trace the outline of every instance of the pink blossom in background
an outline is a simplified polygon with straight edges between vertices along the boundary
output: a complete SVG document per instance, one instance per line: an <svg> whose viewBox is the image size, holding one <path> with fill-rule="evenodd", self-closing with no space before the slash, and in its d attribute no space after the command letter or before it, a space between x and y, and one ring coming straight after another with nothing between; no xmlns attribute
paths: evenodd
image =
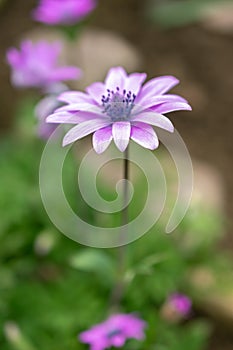
<svg viewBox="0 0 233 350"><path fill-rule="evenodd" d="M71 91L63 93L59 96L60 101L67 103L67 105L58 109L51 115L47 118L47 122L54 123L78 124L69 131L65 136L63 142L64 146L93 133L93 147L97 153L101 153L105 151L113 139L119 151L123 152L127 148L130 138L141 146L152 150L157 148L159 144L158 138L152 126L155 126L173 133L174 129L172 122L163 115L172 111L183 110L191 110L190 106L185 99L177 95L171 94L166 94L169 90L180 82L173 76L164 76L155 78L142 85L146 78L146 73L135 73L128 75L122 67L115 67L110 69L104 83L100 82L96 82L87 87L85 93L77 91Z"/></svg>
<svg viewBox="0 0 233 350"><path fill-rule="evenodd" d="M65 80L78 79L81 74L81 70L78 68L70 66L60 66L58 62L59 55L61 51L61 42L55 42L51 43L44 41L33 43L27 39L20 44L20 50L13 48L8 49L6 56L8 64L11 66L11 81L14 86L20 88L39 88L45 91L53 85Z"/></svg>
<svg viewBox="0 0 233 350"><path fill-rule="evenodd" d="M192 308L192 302L190 298L186 295L179 293L174 293L169 296L163 305L160 311L160 314L163 319L170 323L177 323L188 317L190 315Z"/></svg>
<svg viewBox="0 0 233 350"><path fill-rule="evenodd" d="M60 25L58 24L67 25L72 25L78 22L84 18L88 15L95 9L96 5L96 0L40 0L38 7L33 11L33 18L37 21L50 25Z"/></svg>
<svg viewBox="0 0 233 350"><path fill-rule="evenodd" d="M79 336L80 342L86 343L90 345L90 350L102 350L107 349L111 347L123 347L127 339L133 338L139 340L144 340L144 330L146 326L146 323L133 314L116 314L111 316L104 322L94 326L90 329L81 333Z"/></svg>
<svg viewBox="0 0 233 350"><path fill-rule="evenodd" d="M191 299L187 296L183 294L177 293L173 293L175 294L170 295L167 301L167 302L177 313L183 317L185 317L190 313L192 305Z"/></svg>

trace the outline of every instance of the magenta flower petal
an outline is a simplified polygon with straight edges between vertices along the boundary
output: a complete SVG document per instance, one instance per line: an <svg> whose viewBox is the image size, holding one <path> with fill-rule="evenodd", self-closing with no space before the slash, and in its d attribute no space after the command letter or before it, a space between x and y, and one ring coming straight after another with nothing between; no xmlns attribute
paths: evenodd
<svg viewBox="0 0 233 350"><path fill-rule="evenodd" d="M157 113L164 114L171 112L173 112L179 110L186 110L191 111L192 109L192 108L188 103L176 102L166 102L168 103L163 103L159 105L153 107L149 109L151 109Z"/></svg>
<svg viewBox="0 0 233 350"><path fill-rule="evenodd" d="M102 129L96 131L93 135L93 147L96 152L96 153L100 154L104 152L107 149L113 138L112 133L112 126L109 126Z"/></svg>
<svg viewBox="0 0 233 350"><path fill-rule="evenodd" d="M7 62L12 66L19 66L21 62L20 54L17 49L13 48L12 48L8 49L8 50L6 54Z"/></svg>
<svg viewBox="0 0 233 350"><path fill-rule="evenodd" d="M30 41L26 40L21 43L20 49L18 52L15 48L11 48L7 51L6 56L7 60L12 69L11 78L12 84L20 88L39 88L45 91L51 89L51 86L65 80L75 79L80 77L81 73L80 69L73 67L63 67L59 66L58 61L61 45L59 42L49 43L45 41L41 41L34 44Z"/></svg>
<svg viewBox="0 0 233 350"><path fill-rule="evenodd" d="M117 347L122 347L125 343L125 337L122 335L115 335L112 339L112 346Z"/></svg>
<svg viewBox="0 0 233 350"><path fill-rule="evenodd" d="M110 69L105 80L105 87L111 90L115 90L118 86L121 91L124 87L124 82L127 77L125 70L121 67L114 67Z"/></svg>
<svg viewBox="0 0 233 350"><path fill-rule="evenodd" d="M160 114L153 112L149 112L147 111L133 117L132 119L133 121L137 121L153 125L154 126L156 126L166 130L170 132L174 132L174 127L170 120L166 117Z"/></svg>
<svg viewBox="0 0 233 350"><path fill-rule="evenodd" d="M174 293L169 297L167 302L182 316L185 317L190 313L192 305L191 299L187 296L183 294L178 293Z"/></svg>
<svg viewBox="0 0 233 350"><path fill-rule="evenodd" d="M86 88L86 91L97 103L101 103L101 100L102 96L106 93L106 89L105 85L101 82L97 82L92 84Z"/></svg>
<svg viewBox="0 0 233 350"><path fill-rule="evenodd" d="M172 76L161 76L163 77L159 77L152 79L145 84L142 88L137 100L137 104L138 103L146 98L148 98L157 95L161 95L165 93L175 86L179 83L178 79Z"/></svg>
<svg viewBox="0 0 233 350"><path fill-rule="evenodd" d="M65 136L63 140L63 146L67 145L88 135L91 133L95 132L95 131L108 125L108 122L104 121L106 120L100 119L101 120L95 119L97 120L90 120L83 122L80 124L72 128Z"/></svg>
<svg viewBox="0 0 233 350"><path fill-rule="evenodd" d="M35 20L50 25L55 25L59 24L64 25L72 25L78 22L88 15L89 13L93 11L96 6L96 0L40 0L38 7L33 11L32 15Z"/></svg>
<svg viewBox="0 0 233 350"><path fill-rule="evenodd" d="M139 340L144 339L144 330L146 326L146 323L135 315L131 314L117 314L111 316L104 322L94 326L90 329L80 334L79 338L81 342L89 344L91 350L103 350L108 349L112 347L123 347L127 339L133 338Z"/></svg>
<svg viewBox="0 0 233 350"><path fill-rule="evenodd" d="M149 125L144 123L138 123L140 122L133 124L131 130L131 134L130 138L141 146L146 148L152 150L156 149L159 145L158 137L157 136L153 128Z"/></svg>
<svg viewBox="0 0 233 350"><path fill-rule="evenodd" d="M131 128L131 126L129 122L114 122L112 126L112 133L114 141L118 149L122 152L124 152L128 145L130 136Z"/></svg>
<svg viewBox="0 0 233 350"><path fill-rule="evenodd" d="M53 82L67 80L71 80L75 77L76 79L80 79L82 74L81 70L79 68L73 67L63 67L55 69L50 73L49 77L49 81L50 80Z"/></svg>

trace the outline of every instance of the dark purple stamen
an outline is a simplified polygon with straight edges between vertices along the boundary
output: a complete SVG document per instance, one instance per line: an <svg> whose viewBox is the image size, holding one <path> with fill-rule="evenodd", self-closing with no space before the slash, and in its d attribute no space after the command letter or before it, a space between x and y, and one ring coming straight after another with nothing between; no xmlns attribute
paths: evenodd
<svg viewBox="0 0 233 350"><path fill-rule="evenodd" d="M102 99L101 99L103 107L104 108L103 113L105 113L109 116L111 117L112 121L124 120L128 120L129 117L134 106L134 102L137 96L130 91L129 90L126 94L126 90L124 88L122 95L120 92L120 88L116 86L116 91L111 91L107 88L107 95L102 95Z"/></svg>
<svg viewBox="0 0 233 350"><path fill-rule="evenodd" d="M107 336L108 338L112 338L113 336L118 335L122 333L120 330L116 329L114 330L113 330L109 332L108 332Z"/></svg>

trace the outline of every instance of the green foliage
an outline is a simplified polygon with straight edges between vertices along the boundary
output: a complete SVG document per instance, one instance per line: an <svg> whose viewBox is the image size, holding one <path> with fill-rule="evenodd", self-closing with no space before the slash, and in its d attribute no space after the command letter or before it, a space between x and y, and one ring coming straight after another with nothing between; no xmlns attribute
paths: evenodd
<svg viewBox="0 0 233 350"><path fill-rule="evenodd" d="M154 0L149 2L149 7L148 14L152 20L156 21L161 27L166 28L181 27L197 21L202 18L205 9L208 9L208 7L211 7L216 4L220 4L225 3L232 0L173 0L162 1Z"/></svg>
<svg viewBox="0 0 233 350"><path fill-rule="evenodd" d="M92 273L95 273L99 278L101 283L113 285L116 268L113 258L108 255L105 251L98 249L91 249L87 248L81 250L70 257L70 266L81 271Z"/></svg>
<svg viewBox="0 0 233 350"><path fill-rule="evenodd" d="M44 144L31 137L24 137L20 134L2 141L0 149L0 169L1 175L0 198L0 210L1 214L0 229L0 350L42 350L86 349L86 346L77 342L77 333L105 319L108 313L109 298L116 271L114 249L102 250L82 247L59 233L50 222L43 208L38 187L38 167ZM215 214L200 207L188 213L174 235L164 235L163 221L156 225L149 233L127 247L128 253L128 264L125 276L126 290L122 306L124 312L138 311L148 323L147 334L144 342L129 341L124 348L130 350L137 349L158 350L205 350L210 329L205 322L194 319L181 324L173 324L162 319L160 310L168 295L175 291L187 291L186 275L189 270L201 264L212 266L212 254L219 237L218 233L221 229L218 218ZM81 207L82 216L87 219L91 217L94 222L95 218L89 207L84 204L78 191L74 191L76 178L72 161L68 156L65 164L67 171L64 177L64 188L71 204L76 209ZM130 206L131 217L135 217L144 203L141 195L146 189L144 179L138 177L133 205ZM100 192L105 194L106 198L112 198L112 191L100 180ZM9 321L14 321L19 328L18 333L9 333L6 328ZM108 224L113 227L119 220L119 215L109 219ZM213 264L215 269L218 265L216 258Z"/></svg>

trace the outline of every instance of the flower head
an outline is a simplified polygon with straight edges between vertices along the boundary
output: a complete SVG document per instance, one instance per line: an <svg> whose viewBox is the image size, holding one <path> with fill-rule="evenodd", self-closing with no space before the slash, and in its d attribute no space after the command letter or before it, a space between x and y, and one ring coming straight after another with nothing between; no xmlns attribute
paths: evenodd
<svg viewBox="0 0 233 350"><path fill-rule="evenodd" d="M175 293L168 298L168 302L174 310L182 316L185 317L189 314L191 309L192 303L189 297L183 294Z"/></svg>
<svg viewBox="0 0 233 350"><path fill-rule="evenodd" d="M157 135L151 125L159 127L173 133L174 128L171 121L163 114L178 110L191 110L190 106L185 99L177 95L165 93L180 82L174 76L164 76L153 79L142 85L146 78L146 73L135 73L128 75L122 67L110 68L104 83L100 82L96 82L86 88L86 93L75 91L66 92L60 95L59 99L69 104L55 111L55 113L47 118L47 121L53 123L63 123L78 124L69 131L65 136L63 141L63 145L69 144L89 134L93 133L93 147L97 153L101 153L105 151L113 139L118 149L122 152L127 148L130 138L141 146L152 150L157 148L159 144Z"/></svg>
<svg viewBox="0 0 233 350"><path fill-rule="evenodd" d="M144 339L144 330L146 326L146 323L133 314L116 314L111 316L105 321L80 334L79 338L81 342L85 343L90 344L90 350L102 350L107 349L111 347L122 347L127 339L132 338L139 340Z"/></svg>
<svg viewBox="0 0 233 350"><path fill-rule="evenodd" d="M190 298L187 296L183 294L177 293L175 293L170 295L163 306L161 311L162 317L168 321L172 322L176 322L181 320L185 318L190 314L192 306L192 302Z"/></svg>
<svg viewBox="0 0 233 350"><path fill-rule="evenodd" d="M58 59L61 49L61 45L59 42L49 43L45 41L41 41L36 43L26 40L21 43L20 50L13 48L8 49L6 56L8 62L12 69L11 81L14 86L21 88L32 88L30 87L40 88L45 90L49 88L53 85L65 80L75 79L79 77L81 72L78 68L70 66L59 66Z"/></svg>
<svg viewBox="0 0 233 350"><path fill-rule="evenodd" d="M88 15L92 11L93 11L96 6L96 0L41 0L38 6L33 12L33 18L37 21L51 25L55 25L59 24L66 25L72 25L78 22Z"/></svg>

